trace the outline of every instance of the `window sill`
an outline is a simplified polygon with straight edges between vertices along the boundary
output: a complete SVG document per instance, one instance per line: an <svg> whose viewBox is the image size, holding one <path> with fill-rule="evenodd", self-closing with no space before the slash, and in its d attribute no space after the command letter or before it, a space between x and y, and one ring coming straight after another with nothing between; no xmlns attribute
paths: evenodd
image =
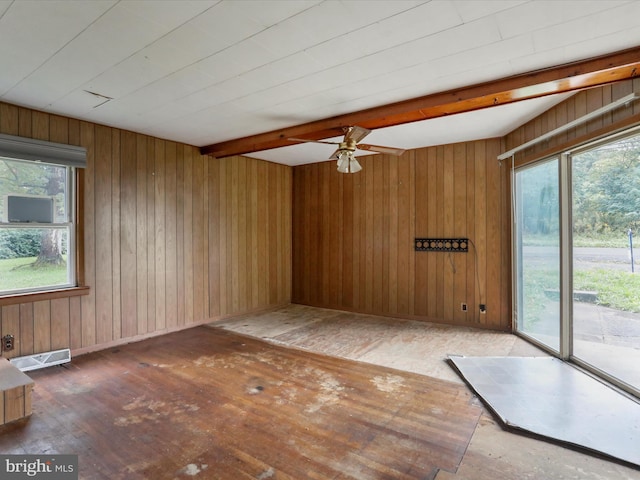
<svg viewBox="0 0 640 480"><path fill-rule="evenodd" d="M39 292L25 293L12 295L0 296L0 306L34 302L39 301L49 300L72 297L75 296L88 295L90 291L89 286L81 286L55 290L51 290Z"/></svg>

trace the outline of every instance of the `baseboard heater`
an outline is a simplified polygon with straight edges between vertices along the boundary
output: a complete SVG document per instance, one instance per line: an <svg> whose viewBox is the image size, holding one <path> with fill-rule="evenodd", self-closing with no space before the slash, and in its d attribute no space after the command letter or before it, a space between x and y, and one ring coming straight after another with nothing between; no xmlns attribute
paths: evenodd
<svg viewBox="0 0 640 480"><path fill-rule="evenodd" d="M11 357L10 363L23 372L34 370L70 362L71 358L70 348L42 353L12 358Z"/></svg>

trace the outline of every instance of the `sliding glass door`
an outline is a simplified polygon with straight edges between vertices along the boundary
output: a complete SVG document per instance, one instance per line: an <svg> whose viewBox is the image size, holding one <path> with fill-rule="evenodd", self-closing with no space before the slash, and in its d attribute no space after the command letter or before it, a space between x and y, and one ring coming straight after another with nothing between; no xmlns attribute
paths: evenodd
<svg viewBox="0 0 640 480"><path fill-rule="evenodd" d="M560 348L560 236L559 167L557 158L519 170L515 175L516 212L515 219L515 246L517 279L516 318L518 331L558 353Z"/></svg>
<svg viewBox="0 0 640 480"><path fill-rule="evenodd" d="M636 395L640 394L640 268L640 253L633 250L634 235L640 232L640 134L618 135L514 171L514 229L515 325L517 332L559 357L573 361ZM640 244L640 235L635 244Z"/></svg>
<svg viewBox="0 0 640 480"><path fill-rule="evenodd" d="M583 362L616 379L640 389L640 274L632 246L634 236L640 228L640 134L606 141L585 150L573 153L571 157L572 184L573 250L573 320L572 353L576 360Z"/></svg>

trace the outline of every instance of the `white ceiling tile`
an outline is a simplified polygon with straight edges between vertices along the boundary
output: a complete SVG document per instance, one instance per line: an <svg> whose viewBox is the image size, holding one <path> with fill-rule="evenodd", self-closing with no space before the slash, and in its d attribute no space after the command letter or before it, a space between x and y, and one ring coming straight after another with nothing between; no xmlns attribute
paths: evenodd
<svg viewBox="0 0 640 480"><path fill-rule="evenodd" d="M489 49L499 38L497 31L489 18L454 28L428 38L420 39L410 44L410 50L405 46L396 48L333 68L327 69L317 74L293 83L313 82L321 91L334 90L340 88L357 93L357 87L351 87L369 82L387 85L387 90L399 85L425 83L446 71L443 69L439 72L434 62L424 63L431 57L443 58L443 64L453 53L466 51L467 46L452 41L458 36L474 38L474 45L481 45ZM505 45L500 49L509 52L518 47L518 40ZM382 95L379 99L379 104L389 103ZM422 59L422 64L413 65L418 59ZM434 92L421 91L419 95ZM454 63L455 68L461 68L460 64ZM505 69L511 68L506 64ZM516 43L516 47L510 46Z"/></svg>
<svg viewBox="0 0 640 480"><path fill-rule="evenodd" d="M243 0L179 1L175 0L63 1L0 0L0 90L2 100L197 145L212 143L457 88L640 45L639 1L580 1L558 0L441 0L431 1L295 0ZM458 141L495 134L497 128L514 128L522 118L514 110L489 110L470 117L457 116L455 123L432 122L424 132L409 126L398 127L384 144ZM324 160L327 152L312 143L286 161L301 163ZM83 90L92 90L116 98L96 108L96 98ZM522 103L522 112L536 112L531 103Z"/></svg>
<svg viewBox="0 0 640 480"><path fill-rule="evenodd" d="M485 45L490 45L500 41L500 36L496 26L491 16L473 22L452 27L429 36L423 37L387 50L382 55L388 58L396 58L400 68L413 66L429 62L434 59L446 57L472 48L476 48Z"/></svg>
<svg viewBox="0 0 640 480"><path fill-rule="evenodd" d="M298 48L303 49L347 32L356 27L361 20L356 17L348 17L346 8L343 2L333 1L325 1L298 13L279 23L274 26L286 26L288 31L292 36L291 40L299 39Z"/></svg>
<svg viewBox="0 0 640 480"><path fill-rule="evenodd" d="M48 58L62 48L113 5L114 1L81 2L71 11L61 7L66 3L55 1L42 2L36 1L12 2L0 18L0 65L2 65L2 80L0 80L0 95L17 84L43 64ZM15 48L19 45L20 49Z"/></svg>
<svg viewBox="0 0 640 480"><path fill-rule="evenodd" d="M308 91L304 89L305 84L302 82L292 82L276 86L263 91L256 92L233 100L233 103L239 108L247 112L262 110L269 107L274 106L292 99L297 99L307 95Z"/></svg>
<svg viewBox="0 0 640 480"><path fill-rule="evenodd" d="M409 10L429 2L431 0L418 0L372 1L364 2L361 0L340 0L346 12L346 18L358 25L367 25Z"/></svg>
<svg viewBox="0 0 640 480"><path fill-rule="evenodd" d="M519 35L525 32L532 32L550 27L589 15L595 15L628 2L623 1L609 0L604 2L599 0L582 0L578 3L573 0L537 0L522 4L510 9L497 13L495 17L504 38L508 38Z"/></svg>
<svg viewBox="0 0 640 480"><path fill-rule="evenodd" d="M310 114L310 109L305 107L304 103L296 104L290 102L286 105L280 105L261 111L254 112L255 118L263 123L267 126L266 130L268 131L308 122L313 121L316 117Z"/></svg>
<svg viewBox="0 0 640 480"><path fill-rule="evenodd" d="M54 53L86 28L90 24L97 19L117 2L109 1L81 2L73 9L64 8L68 2L60 1L49 1L45 2L29 0L13 2L0 19L0 41L10 43L14 46L19 45L21 49L30 51L42 58L46 58Z"/></svg>
<svg viewBox="0 0 640 480"><path fill-rule="evenodd" d="M206 58L198 62L195 67L208 75L216 81L222 81L253 70L276 60L280 58L263 47L252 39L247 39Z"/></svg>
<svg viewBox="0 0 640 480"><path fill-rule="evenodd" d="M288 0L271 0L267 3L262 0L243 0L242 6L245 16L249 17L264 27L269 27L287 19L316 5L322 3L322 0L298 0L294 1Z"/></svg>
<svg viewBox="0 0 640 480"><path fill-rule="evenodd" d="M119 98L153 84L184 70L186 72L172 78L181 78L181 84L185 83L187 75L194 77L194 81L188 83L200 85L200 89L213 83L213 79L206 76L195 68L187 67L196 60L183 50L177 48L165 41L167 37L165 37L131 56L92 80L86 85L87 89L107 94L112 97ZM188 90L181 95L187 95L195 90Z"/></svg>
<svg viewBox="0 0 640 480"><path fill-rule="evenodd" d="M352 20L344 21L347 12L343 2L330 1L317 4L270 27L255 35L252 39L281 58L309 48L338 36L343 35L354 28ZM358 22L357 18L353 21Z"/></svg>
<svg viewBox="0 0 640 480"><path fill-rule="evenodd" d="M124 96L121 100L127 103L132 110L137 113L143 113L154 109L162 104L175 101L211 86L211 79L193 68L178 71L146 86L132 94Z"/></svg>
<svg viewBox="0 0 640 480"><path fill-rule="evenodd" d="M109 102L93 109L87 110L85 114L79 116L78 118L89 121L126 130L139 131L138 127L140 123L139 121L139 117L130 114L124 109L122 104L118 104L115 102Z"/></svg>
<svg viewBox="0 0 640 480"><path fill-rule="evenodd" d="M105 102L105 99L91 94L83 90L76 90L49 106L47 110L55 112L64 112L69 115L77 117L85 115L97 106Z"/></svg>
<svg viewBox="0 0 640 480"><path fill-rule="evenodd" d="M378 50L387 48L391 45L399 45L416 39L430 36L462 24L462 19L451 2L429 2L402 13L387 18L377 23L378 33L373 49Z"/></svg>
<svg viewBox="0 0 640 480"><path fill-rule="evenodd" d="M0 20L9 7L13 2L13 0L0 0Z"/></svg>
<svg viewBox="0 0 640 480"><path fill-rule="evenodd" d="M471 48L455 54L437 59L431 62L434 69L439 72L446 72L447 77L463 72L477 70L481 71L489 65L494 65L499 63L503 63L506 69L510 69L509 60L534 53L534 48L533 41L528 34L512 38L507 40L494 43L476 48Z"/></svg>
<svg viewBox="0 0 640 480"><path fill-rule="evenodd" d="M258 94L261 94L261 87L260 83L255 82L254 79L245 79L241 77L236 77L223 82L220 82L215 85L216 89L222 91L224 94L225 101L230 101L259 92Z"/></svg>
<svg viewBox="0 0 640 480"><path fill-rule="evenodd" d="M136 111L131 115L136 115L140 120L142 126L147 127L172 121L177 122L180 118L183 122L187 122L191 115L199 109L178 101L169 101L164 103L160 102L153 107L145 111ZM129 104L124 103L127 109L130 107ZM122 102L115 102L119 104Z"/></svg>
<svg viewBox="0 0 640 480"><path fill-rule="evenodd" d="M194 144L200 146L218 142L262 132L268 130L262 127L253 114L240 114L232 118L228 117L222 122L209 123L204 126L208 126L206 132L201 135L202 140Z"/></svg>
<svg viewBox="0 0 640 480"><path fill-rule="evenodd" d="M146 56L140 54L130 57L96 78L90 81L87 85L87 89L94 92L114 98L120 98L145 86L154 81L166 76L169 72L163 65L149 60Z"/></svg>
<svg viewBox="0 0 640 480"><path fill-rule="evenodd" d="M639 31L637 27L633 27L589 40L579 42L566 46L561 50L568 62L577 59L589 58L595 56L604 55L608 53L634 47L640 45Z"/></svg>
<svg viewBox="0 0 640 480"><path fill-rule="evenodd" d="M227 92L216 85L212 85L185 96L175 101L182 104L193 112L229 101L228 94Z"/></svg>
<svg viewBox="0 0 640 480"><path fill-rule="evenodd" d="M238 40L230 37L225 38L224 34L216 35L217 30L211 31L203 30L192 25L199 17L183 26L168 33L159 41L163 43L168 44L181 51L187 52L188 57L193 61L198 61L224 49Z"/></svg>
<svg viewBox="0 0 640 480"><path fill-rule="evenodd" d="M179 26L206 11L220 2L220 0L164 0L160 2L154 2L153 8L149 8L149 0L125 0L121 2L121 6L136 16L158 24L170 30Z"/></svg>
<svg viewBox="0 0 640 480"><path fill-rule="evenodd" d="M640 2L634 2L615 8L611 8L604 11L574 19L559 25L552 26L535 32L533 37L537 51L548 51L561 48L570 45L631 29L636 30L635 43L628 46L634 46L640 44L640 31L638 19L640 15ZM580 30L585 33L578 37L574 34Z"/></svg>
<svg viewBox="0 0 640 480"><path fill-rule="evenodd" d="M306 77L322 70L322 65L313 58L304 52L299 52L254 69L237 77L258 86L259 89L264 89Z"/></svg>
<svg viewBox="0 0 640 480"><path fill-rule="evenodd" d="M189 122L176 122L172 121L166 123L149 126L144 128L144 133L150 135L170 140L179 141L188 144L195 145L192 140L201 136L210 134L211 128L201 124L197 124Z"/></svg>
<svg viewBox="0 0 640 480"><path fill-rule="evenodd" d="M394 47L411 49L414 40L424 38L462 23L458 13L446 2L430 2L393 15L394 16L376 22L327 41L308 49L308 53L316 58L328 67L338 65L380 52L388 51ZM403 52L403 58L411 54ZM428 18L432 20L425 23L424 18Z"/></svg>
<svg viewBox="0 0 640 480"><path fill-rule="evenodd" d="M19 52L7 47L10 45L0 43L0 65L2 65L2 73L0 76L0 97L22 80L27 75L37 67L33 58L26 55L21 55Z"/></svg>
<svg viewBox="0 0 640 480"><path fill-rule="evenodd" d="M456 9L465 23L506 10L527 2L529 0L485 0L481 1L473 0L453 0L453 5Z"/></svg>
<svg viewBox="0 0 640 480"><path fill-rule="evenodd" d="M308 48L306 52L326 67L330 67L348 62L369 54L371 51L371 45L378 33L378 29L375 24L372 24L338 37L335 37L329 40Z"/></svg>
<svg viewBox="0 0 640 480"><path fill-rule="evenodd" d="M253 37L253 40L257 42L264 48L268 50L279 58L287 56L309 47L314 44L297 25L290 23L280 23L261 32Z"/></svg>
<svg viewBox="0 0 640 480"><path fill-rule="evenodd" d="M439 47L439 53L436 58L454 54L468 49L477 48L484 45L489 45L498 42L502 39L496 23L493 17L486 17L481 19L452 28L437 34L430 38L432 45Z"/></svg>
<svg viewBox="0 0 640 480"><path fill-rule="evenodd" d="M263 31L266 27L247 14L244 1L235 1L222 1L193 19L187 25L189 30L194 29L198 31L198 37L202 43L202 47L208 49L210 53L214 53ZM267 3L261 8L269 8Z"/></svg>
<svg viewBox="0 0 640 480"><path fill-rule="evenodd" d="M167 35L134 54L141 60L143 59L162 66L167 71L173 72L194 64L202 58L196 52L191 49L185 49L174 45L171 38Z"/></svg>
<svg viewBox="0 0 640 480"><path fill-rule="evenodd" d="M159 26L136 17L118 4L103 15L52 57L37 70L9 93L8 98L21 97L26 92L37 91L51 100L45 104L38 103L34 106L44 107L123 60L161 36L164 32Z"/></svg>

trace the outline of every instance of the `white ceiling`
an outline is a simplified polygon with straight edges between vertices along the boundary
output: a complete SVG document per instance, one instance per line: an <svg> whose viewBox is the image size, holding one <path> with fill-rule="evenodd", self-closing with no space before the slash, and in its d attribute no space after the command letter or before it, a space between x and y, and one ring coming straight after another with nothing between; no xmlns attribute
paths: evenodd
<svg viewBox="0 0 640 480"><path fill-rule="evenodd" d="M640 1L536 0L428 0L224 0L220 1L0 0L0 100L189 144L202 146L535 70L608 53L640 45ZM564 96L540 99L374 131L365 142L407 148L413 148L503 135L561 100ZM291 165L325 160L334 150L330 145L304 144L249 155Z"/></svg>

